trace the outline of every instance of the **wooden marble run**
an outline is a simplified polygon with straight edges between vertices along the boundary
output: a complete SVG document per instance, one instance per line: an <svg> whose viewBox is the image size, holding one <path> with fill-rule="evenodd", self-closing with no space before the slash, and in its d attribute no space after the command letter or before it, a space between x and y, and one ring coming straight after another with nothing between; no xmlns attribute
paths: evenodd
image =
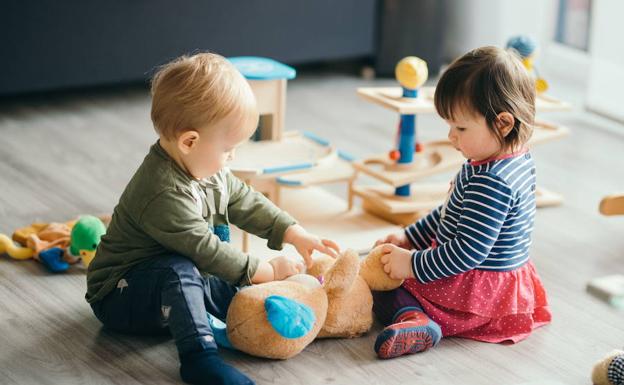
<svg viewBox="0 0 624 385"><path fill-rule="evenodd" d="M405 225L409 224L442 202L446 196L449 184L430 184L414 183L426 177L444 172L458 169L465 160L447 139L425 143L418 143L416 136L416 114L428 114L435 113L433 98L435 87L420 87L427 80L427 69L425 61L414 57L408 57L398 63L395 73L401 87L384 87L360 88L356 91L363 99L398 113L400 117L400 123L397 148L387 153L352 162L357 172L365 174L383 182L386 186L356 186L353 180L349 185L349 209L353 206L355 196L362 198L364 209L394 223ZM568 128L544 122L536 122L533 135L529 143L530 146L564 137L568 132ZM536 107L538 111L558 111L571 109L569 105L556 99L540 93L537 98ZM561 195L539 188L536 190L538 207L557 205L563 201Z"/></svg>
<svg viewBox="0 0 624 385"><path fill-rule="evenodd" d="M287 81L296 77L296 70L272 59L256 57L235 57L229 59L247 79L257 100L260 117L259 127L251 140L241 146L236 158L229 166L234 174L265 195L279 206L281 188L299 188L328 183L352 181L356 173L351 165L353 159L347 154L339 150L328 141L310 132L285 131L286 91ZM243 237L243 249L248 250L248 237L246 232Z"/></svg>

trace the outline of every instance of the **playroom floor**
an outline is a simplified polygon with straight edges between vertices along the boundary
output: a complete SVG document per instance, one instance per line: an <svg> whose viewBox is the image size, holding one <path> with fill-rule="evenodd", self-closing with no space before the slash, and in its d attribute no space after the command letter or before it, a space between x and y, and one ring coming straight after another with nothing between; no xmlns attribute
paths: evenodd
<svg viewBox="0 0 624 385"><path fill-rule="evenodd" d="M260 384L454 384L479 385L496 384L562 384L573 385L588 384L592 364L611 349L624 346L624 315L586 293L585 284L593 277L624 272L624 217L602 217L596 209L602 196L624 190L624 126L581 110L583 97L571 87L566 88L552 78L554 96L565 97L577 105L574 111L541 116L568 126L572 133L562 140L537 146L533 151L538 168L540 185L563 194L566 202L560 207L538 210L532 254L549 294L554 320L525 341L511 346L495 345L454 338L444 339L438 347L426 353L388 361L376 360L372 348L379 324L367 335L357 339L316 341L298 356L286 361L269 361L227 351L224 356ZM4 100L0 106L0 232L10 234L16 228L37 221L63 221L84 213L111 213L123 188L156 137L150 126L148 90L140 86ZM13 261L4 256L0 260L0 384L134 384L179 382L177 356L173 343L167 338L140 338L124 336L103 330L84 300L85 284L84 271L77 267L62 275L51 275L34 261ZM356 87L394 84L387 80L363 80L354 75L324 71L303 72L288 88L287 128L312 131L334 142L339 148L357 157L389 151L394 139L397 115L357 98ZM366 222L366 228L325 226L317 221L313 228L322 235L338 238L344 247L373 243L377 234L391 228L381 222ZM341 199L345 199L345 186L333 185L309 204L340 211ZM419 118L422 139L446 137L444 123L433 116ZM444 182L451 173L433 179Z"/></svg>

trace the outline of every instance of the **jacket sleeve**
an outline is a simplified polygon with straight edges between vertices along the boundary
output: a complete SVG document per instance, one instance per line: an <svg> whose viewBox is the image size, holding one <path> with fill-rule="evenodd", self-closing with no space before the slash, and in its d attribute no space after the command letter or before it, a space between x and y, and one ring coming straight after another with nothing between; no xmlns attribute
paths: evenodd
<svg viewBox="0 0 624 385"><path fill-rule="evenodd" d="M229 193L228 213L230 222L234 224L243 230L268 240L268 247L275 250L280 250L282 247L284 235L287 228L297 222L288 214L279 208L261 193L255 191L249 186L236 177L228 170L227 178Z"/></svg>
<svg viewBox="0 0 624 385"><path fill-rule="evenodd" d="M147 234L167 249L191 259L202 273L207 273L218 277L233 284L244 285L250 284L259 264L259 259L243 253L226 242L221 241L209 228L205 221L197 210L194 199L190 192L182 191L175 189L169 189L160 193L147 204L139 219L139 224Z"/></svg>

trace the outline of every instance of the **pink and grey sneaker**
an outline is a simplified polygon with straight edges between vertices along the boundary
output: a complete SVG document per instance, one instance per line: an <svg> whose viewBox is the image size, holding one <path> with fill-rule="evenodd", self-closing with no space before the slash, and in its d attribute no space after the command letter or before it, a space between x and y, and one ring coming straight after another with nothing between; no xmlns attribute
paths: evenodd
<svg viewBox="0 0 624 385"><path fill-rule="evenodd" d="M374 348L379 358L385 359L392 358L407 354L411 354L424 351L435 345L440 341L442 334L439 325L430 319L427 315L420 311L410 310L402 313L396 318L394 323L386 327L377 337Z"/></svg>

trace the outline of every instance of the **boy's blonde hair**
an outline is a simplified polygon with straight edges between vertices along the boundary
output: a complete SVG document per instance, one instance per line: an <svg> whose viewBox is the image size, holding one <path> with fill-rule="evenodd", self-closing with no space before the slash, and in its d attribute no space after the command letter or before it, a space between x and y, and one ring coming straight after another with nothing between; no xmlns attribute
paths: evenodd
<svg viewBox="0 0 624 385"><path fill-rule="evenodd" d="M436 87L434 102L437 112L443 119L454 120L454 114L460 110L469 113L477 113L485 117L486 123L503 148L516 149L526 143L532 136L535 111L535 85L516 53L492 46L488 46L472 50L454 61L442 75ZM507 112L514 116L514 126L507 136L503 136L495 126L497 115L503 112Z"/></svg>
<svg viewBox="0 0 624 385"><path fill-rule="evenodd" d="M182 131L196 130L218 122L232 113L240 114L242 123L247 119L255 120L257 126L258 115L255 98L247 81L234 66L222 56L212 53L201 53L190 56L183 56L159 68L152 80L151 88L152 100L151 117L155 129L160 136L174 141ZM238 129L243 127L234 127Z"/></svg>

